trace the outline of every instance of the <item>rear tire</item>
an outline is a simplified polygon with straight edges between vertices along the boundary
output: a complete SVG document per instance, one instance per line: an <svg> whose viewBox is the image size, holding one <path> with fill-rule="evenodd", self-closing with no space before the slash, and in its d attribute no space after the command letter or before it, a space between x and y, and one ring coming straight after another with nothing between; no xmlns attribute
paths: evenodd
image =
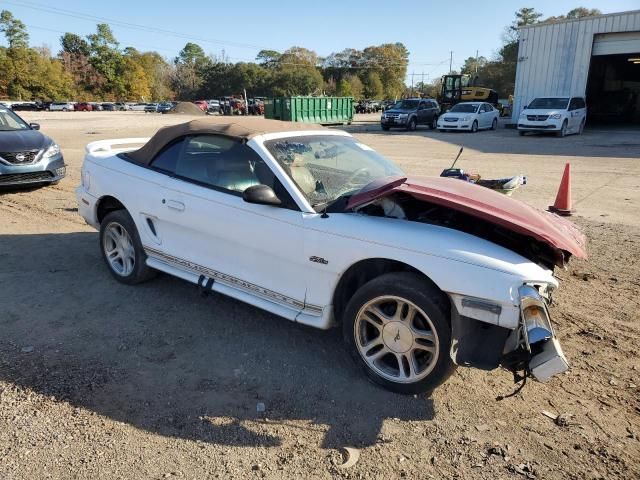
<svg viewBox="0 0 640 480"><path fill-rule="evenodd" d="M583 133L585 125L585 121L584 118L581 122L578 133L580 136Z"/></svg>
<svg viewBox="0 0 640 480"><path fill-rule="evenodd" d="M385 274L372 280L360 287L348 303L343 316L343 337L351 356L373 382L389 390L404 394L413 394L430 392L448 379L457 368L449 356L451 341L450 306L447 298L430 282L416 273L400 272Z"/></svg>
<svg viewBox="0 0 640 480"><path fill-rule="evenodd" d="M114 278L119 282L130 285L141 283L154 277L158 273L146 265L147 256L143 249L137 229L133 220L126 210L118 210L108 213L102 221L100 227L100 247L103 259Z"/></svg>
<svg viewBox="0 0 640 480"><path fill-rule="evenodd" d="M430 129L433 130L437 129L437 122L438 118L435 114L430 125L429 126Z"/></svg>

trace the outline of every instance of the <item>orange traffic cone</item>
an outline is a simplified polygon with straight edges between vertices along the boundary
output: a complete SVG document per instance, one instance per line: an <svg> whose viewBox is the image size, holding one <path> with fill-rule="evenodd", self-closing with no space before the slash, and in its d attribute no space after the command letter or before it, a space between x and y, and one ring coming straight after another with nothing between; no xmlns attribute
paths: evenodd
<svg viewBox="0 0 640 480"><path fill-rule="evenodd" d="M553 206L549 206L549 211L565 216L570 216L572 212L571 181L570 176L571 170L570 163L566 163L560 186Z"/></svg>

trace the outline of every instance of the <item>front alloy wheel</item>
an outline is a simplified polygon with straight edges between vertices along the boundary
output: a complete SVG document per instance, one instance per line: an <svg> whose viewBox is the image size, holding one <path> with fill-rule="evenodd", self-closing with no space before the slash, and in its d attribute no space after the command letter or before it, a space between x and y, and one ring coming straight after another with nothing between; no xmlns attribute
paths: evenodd
<svg viewBox="0 0 640 480"><path fill-rule="evenodd" d="M415 273L398 272L384 274L364 284L353 296L347 305L342 317L344 339L354 360L361 366L372 381L394 392L412 394L428 392L440 385L456 370L449 354L451 342L450 307L448 298L425 278Z"/></svg>
<svg viewBox="0 0 640 480"><path fill-rule="evenodd" d="M354 325L354 334L358 351L369 367L382 377L398 383L413 383L425 377L433 370L439 353L440 343L435 329L428 316L411 301L397 296L384 296L375 298L363 305L359 312Z"/></svg>

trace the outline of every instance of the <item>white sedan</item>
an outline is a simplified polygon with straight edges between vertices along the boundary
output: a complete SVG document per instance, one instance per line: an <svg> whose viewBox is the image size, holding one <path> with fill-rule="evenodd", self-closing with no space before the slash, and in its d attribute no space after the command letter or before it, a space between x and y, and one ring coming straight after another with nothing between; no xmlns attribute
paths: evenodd
<svg viewBox="0 0 640 480"><path fill-rule="evenodd" d="M232 123L209 118L163 128L150 139L130 138L89 143L81 173L82 183L76 190L80 215L99 231L99 249L107 267L118 282L131 285L150 279L159 270L197 285L204 292L219 292L296 322L324 329L340 324L348 351L372 380L395 392L416 393L432 390L446 380L458 365L490 369L500 366L545 381L569 368L552 327L547 305L559 282L552 273L572 256L585 257L584 238L570 222L480 186L450 178L407 177L397 166L345 132L316 126L252 118ZM270 328L264 326L265 343L269 343Z"/></svg>
<svg viewBox="0 0 640 480"><path fill-rule="evenodd" d="M438 130L442 131L455 130L465 130L473 132L483 129L487 129L496 130L498 123L499 111L490 104L482 102L463 102L455 105L447 112L443 114L438 118L437 125Z"/></svg>

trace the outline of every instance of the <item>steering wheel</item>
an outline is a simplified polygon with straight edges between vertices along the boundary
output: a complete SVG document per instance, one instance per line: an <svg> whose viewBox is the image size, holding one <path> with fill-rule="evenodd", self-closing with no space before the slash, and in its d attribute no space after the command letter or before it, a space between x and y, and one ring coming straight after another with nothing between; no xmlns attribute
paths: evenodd
<svg viewBox="0 0 640 480"><path fill-rule="evenodd" d="M366 174L365 180L371 178L371 174L369 172L367 167L362 167L352 173L349 177L346 183L348 185L354 185L355 180L360 176L362 176Z"/></svg>

